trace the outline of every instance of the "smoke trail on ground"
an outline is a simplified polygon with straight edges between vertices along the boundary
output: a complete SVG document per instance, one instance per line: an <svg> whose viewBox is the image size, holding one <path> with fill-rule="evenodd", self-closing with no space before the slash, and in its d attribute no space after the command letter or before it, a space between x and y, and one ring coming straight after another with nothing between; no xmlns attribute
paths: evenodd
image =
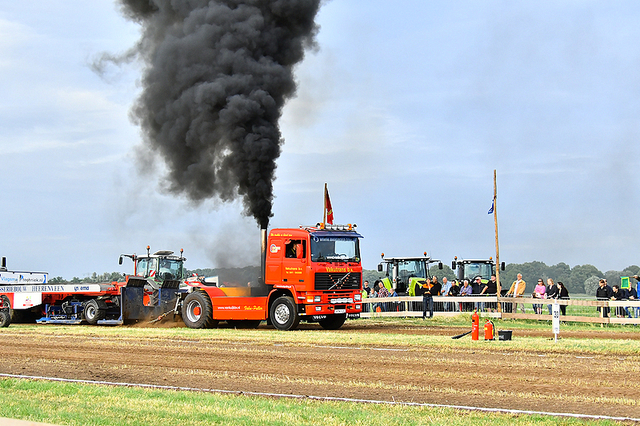
<svg viewBox="0 0 640 426"><path fill-rule="evenodd" d="M133 119L142 127L148 148L163 158L167 166L166 182L168 190L198 203L212 197L226 202L242 196L246 214L255 217L261 227L266 227L272 212L274 174L283 141L278 124L285 101L295 94L293 67L303 59L305 50L314 47L318 27L314 22L321 0L120 0L123 14L142 26L142 36L134 50L145 66L141 83L143 90L132 111Z"/></svg>

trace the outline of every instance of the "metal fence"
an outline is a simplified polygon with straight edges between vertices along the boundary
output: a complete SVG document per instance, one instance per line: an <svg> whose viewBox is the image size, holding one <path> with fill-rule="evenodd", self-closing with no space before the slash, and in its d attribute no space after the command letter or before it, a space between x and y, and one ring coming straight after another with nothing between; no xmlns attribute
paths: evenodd
<svg viewBox="0 0 640 426"><path fill-rule="evenodd" d="M552 320L551 304L556 303L562 307L565 312L561 317L561 321L574 322L623 324L640 324L640 301L578 300L572 300L500 297L492 296L475 296L463 297L433 296L434 316L453 316L478 310L485 317L508 319ZM415 297L402 296L385 298L365 298L362 302L363 307L361 317L365 318L382 317L423 317L423 298L419 296ZM535 306L541 306L538 311Z"/></svg>

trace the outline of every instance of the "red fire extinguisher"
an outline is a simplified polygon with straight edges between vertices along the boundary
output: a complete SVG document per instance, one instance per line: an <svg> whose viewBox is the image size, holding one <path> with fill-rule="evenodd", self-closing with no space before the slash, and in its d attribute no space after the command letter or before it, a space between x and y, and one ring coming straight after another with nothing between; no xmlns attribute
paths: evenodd
<svg viewBox="0 0 640 426"><path fill-rule="evenodd" d="M495 329L494 324L491 320L487 319L484 326L484 339L487 340L495 340Z"/></svg>
<svg viewBox="0 0 640 426"><path fill-rule="evenodd" d="M476 309L473 314L472 317L472 340L478 340L479 338L479 316Z"/></svg>

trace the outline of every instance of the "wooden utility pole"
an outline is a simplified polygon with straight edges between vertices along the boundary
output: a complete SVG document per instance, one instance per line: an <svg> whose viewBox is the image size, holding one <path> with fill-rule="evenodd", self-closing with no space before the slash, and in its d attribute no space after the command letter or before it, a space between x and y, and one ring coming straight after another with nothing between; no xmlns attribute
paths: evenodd
<svg viewBox="0 0 640 426"><path fill-rule="evenodd" d="M494 168L494 186L493 209L495 229L495 236L496 258L496 269L497 291L497 297L500 297L501 293L500 272L499 244L498 235L497 209L497 180L496 171ZM499 303L497 304L498 312L501 312L501 304Z"/></svg>

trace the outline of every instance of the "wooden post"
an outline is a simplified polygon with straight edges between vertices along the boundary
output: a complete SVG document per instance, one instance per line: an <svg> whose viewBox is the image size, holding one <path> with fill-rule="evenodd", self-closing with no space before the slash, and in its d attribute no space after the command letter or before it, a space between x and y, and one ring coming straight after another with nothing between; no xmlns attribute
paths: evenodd
<svg viewBox="0 0 640 426"><path fill-rule="evenodd" d="M494 168L494 186L493 209L495 229L495 236L496 258L496 269L497 291L497 296L500 297L501 295L500 270L499 246L498 233L497 210L497 178L496 171ZM501 305L502 304L498 303L498 312L502 313L501 312Z"/></svg>

